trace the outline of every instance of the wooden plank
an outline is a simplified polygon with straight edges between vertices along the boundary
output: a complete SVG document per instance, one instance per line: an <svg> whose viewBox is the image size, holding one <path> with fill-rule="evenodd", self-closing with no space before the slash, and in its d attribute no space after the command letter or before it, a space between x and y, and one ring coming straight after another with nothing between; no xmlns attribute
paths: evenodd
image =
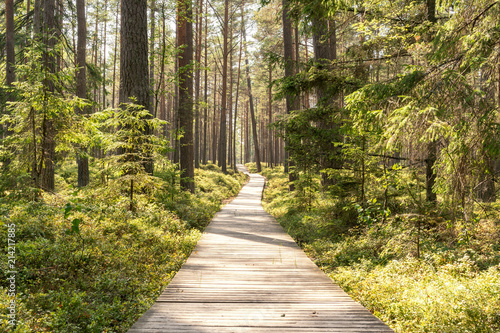
<svg viewBox="0 0 500 333"><path fill-rule="evenodd" d="M262 209L261 201L264 179L260 175L252 174L249 182L235 199L224 207L214 218L187 261L155 303L134 325L128 332L133 333L182 332L313 332L394 332L362 306L354 301L313 263L274 219Z"/></svg>

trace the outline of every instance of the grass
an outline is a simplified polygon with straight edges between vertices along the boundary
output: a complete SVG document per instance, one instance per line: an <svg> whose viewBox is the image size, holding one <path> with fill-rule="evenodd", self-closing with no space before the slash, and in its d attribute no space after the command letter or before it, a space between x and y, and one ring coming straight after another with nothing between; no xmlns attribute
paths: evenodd
<svg viewBox="0 0 500 333"><path fill-rule="evenodd" d="M288 182L282 168L264 168L262 173L267 179L263 203L265 210L272 214L314 261L322 269L348 293L396 331L401 333L414 332L458 333L473 332L500 332L500 231L498 203L491 204L484 210L476 209L475 220L467 223L459 220L451 222L444 207L440 212L423 212L411 204L413 198L421 197L420 193L409 196L399 188L388 192L389 201L382 205L384 195L380 190L381 186L372 180L367 195L368 201L362 208L354 196L336 189L329 193L313 192L312 196L287 190ZM404 184L406 176L402 173L397 181ZM255 172L255 165L249 164L251 171Z"/></svg>
<svg viewBox="0 0 500 333"><path fill-rule="evenodd" d="M119 184L98 185L77 191L68 186L74 182L74 165L65 165L59 171L57 194L44 193L41 201L35 202L20 198L0 198L0 238L6 241L8 234L7 226L15 224L16 256L16 314L18 323L14 331L8 322L7 246L3 246L0 255L0 332L125 332L147 310L170 281L194 248L203 230L216 212L220 209L222 201L237 194L246 177L240 173L224 175L215 165L208 165L196 170L196 193L192 194L181 191L170 182L175 175L172 167L162 168L156 172L155 185L135 196L135 212L129 211L126 196ZM79 228L72 230L75 219Z"/></svg>

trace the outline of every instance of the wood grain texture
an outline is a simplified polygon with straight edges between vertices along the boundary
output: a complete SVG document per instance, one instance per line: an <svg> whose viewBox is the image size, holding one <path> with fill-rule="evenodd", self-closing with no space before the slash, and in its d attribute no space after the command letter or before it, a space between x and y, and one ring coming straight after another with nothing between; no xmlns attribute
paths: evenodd
<svg viewBox="0 0 500 333"><path fill-rule="evenodd" d="M187 261L155 303L130 329L129 333L152 332L394 332L350 297L336 285L312 262L273 218L262 209L261 198L265 178L256 174L250 174L250 181L241 191L237 198L221 210L214 218Z"/></svg>

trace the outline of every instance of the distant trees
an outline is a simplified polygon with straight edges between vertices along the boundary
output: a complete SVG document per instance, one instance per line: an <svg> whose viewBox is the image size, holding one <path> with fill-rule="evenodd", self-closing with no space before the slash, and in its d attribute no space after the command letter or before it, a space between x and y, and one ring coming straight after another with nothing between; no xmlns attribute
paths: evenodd
<svg viewBox="0 0 500 333"><path fill-rule="evenodd" d="M470 207L474 201L495 200L497 146L495 122L499 97L496 24L492 18L499 10L497 4L481 0L468 7L469 2L454 5L453 10L441 3L431 0L410 4L404 1L384 4L368 0L360 7L347 4L297 0L269 1L264 10L251 12L247 3L155 0L149 4L145 1L88 0L78 0L75 7L58 5L52 0L34 2L29 15L22 13L26 9L12 1L5 0L5 85L13 87L4 91L4 101L12 90L10 105L4 104L3 135L13 140L11 148L3 150L5 156L14 156L13 152L30 152L29 173L35 187L54 192L56 187L55 171L67 157L77 155L78 175L74 184L82 187L90 184L92 165L102 165L105 143L93 139L92 129L84 124L90 113L133 101L151 111L148 117L156 117L168 122L155 131L146 128L144 134L168 138L173 149L164 156L179 165L182 176L177 182L184 189L194 191L194 169L204 163L216 163L226 172L237 162L253 161L275 166L283 164L299 177L302 171L323 174L323 190L335 191L345 183L355 184L360 201L367 200L367 180L384 173L397 162L415 171L415 179L425 185L425 207L432 210L445 202L458 207ZM55 109L55 99L75 102L72 114ZM30 65L42 74L37 77L28 73L25 67L31 60L24 56L41 57L40 63ZM38 87L40 83L40 107L26 96ZM17 135L21 129L14 115L24 113L23 144ZM144 168L150 173L154 172L152 156L144 160ZM68 123L82 132L68 137ZM249 36L247 26L252 18L257 23ZM168 11L177 8L176 18L169 18ZM290 171L290 190L297 180ZM177 25L175 31L169 30L169 20ZM29 81L33 90L21 90ZM4 168L10 163L8 158L2 158Z"/></svg>
<svg viewBox="0 0 500 333"><path fill-rule="evenodd" d="M300 63L301 71L294 75L286 72L290 51L288 24L284 16L284 78L279 80L280 96L287 100L292 95L302 99L308 93L307 108L291 107L291 115L274 123L286 140L291 162L307 168L312 168L337 181L324 185L334 185L333 191L340 191L346 182L358 190L358 199L363 205L368 191L366 187L367 179L389 179L388 168L398 163L414 172L413 181L424 184L424 202L419 205L421 211L428 212L443 204L455 213L460 210L465 221L471 221L474 202L495 200L494 180L497 172L493 162L498 158L497 122L498 108L498 62L494 60L497 53L492 46L500 40L491 34L498 26L490 20L499 12L498 4L485 1L454 4L453 9L433 0L411 4L401 1L384 4L373 1L364 1L362 7L351 7L347 4L324 4L298 0L289 2L288 8L295 23L301 23L303 36L312 36L315 62Z"/></svg>

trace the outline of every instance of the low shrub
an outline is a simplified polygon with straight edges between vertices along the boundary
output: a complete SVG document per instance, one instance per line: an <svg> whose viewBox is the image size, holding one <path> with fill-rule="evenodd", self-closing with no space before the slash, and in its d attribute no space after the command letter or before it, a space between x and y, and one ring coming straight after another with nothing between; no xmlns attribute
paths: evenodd
<svg viewBox="0 0 500 333"><path fill-rule="evenodd" d="M236 195L245 179L243 174L225 175L216 170L196 170L196 194L191 194L180 190L172 181L177 177L171 168L157 170L155 187L136 193L134 211L128 210L129 204L120 186L114 186L111 178L107 186L98 185L77 191L70 188L66 182L74 178L69 170L75 170L67 165L59 184L61 190L56 194L44 193L40 202L7 198L0 199L0 239L7 239L8 225L15 224L16 254L16 319L18 324L14 330L9 324L7 314L8 272L7 247L2 247L0 253L0 331L29 332L125 332L148 309L174 276L195 246L203 230L225 200Z"/></svg>

